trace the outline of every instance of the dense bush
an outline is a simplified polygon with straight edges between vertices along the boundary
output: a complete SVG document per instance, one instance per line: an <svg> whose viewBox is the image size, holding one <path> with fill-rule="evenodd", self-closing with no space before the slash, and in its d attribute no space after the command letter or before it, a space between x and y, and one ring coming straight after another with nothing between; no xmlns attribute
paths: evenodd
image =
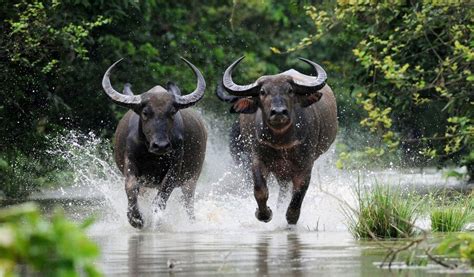
<svg viewBox="0 0 474 277"><path fill-rule="evenodd" d="M473 12L467 1L449 2L435 1L366 1L357 2L341 0L337 3L306 7L307 15L312 19L314 27L295 47L286 48L289 53L303 49L313 53L332 46L342 54L331 61L335 68L350 68L345 75L346 80L353 85L352 95L364 112L359 124L366 128L378 138L378 143L369 142L364 149L365 157L379 159L389 152L401 149L409 165L418 165L423 162L440 165L465 165L471 177L474 169L474 127L473 122L474 110L473 106L474 76L471 68L474 56L472 31L474 27L473 20ZM347 152L342 156L343 160L349 160L351 152ZM353 57L345 56L352 51Z"/></svg>
<svg viewBox="0 0 474 277"><path fill-rule="evenodd" d="M322 64L329 74L329 83L337 94L341 126L350 134L360 133L359 122L370 135L365 148L353 138L340 144L341 158L338 165L343 167L356 157L373 164L380 164L380 160L392 161L400 153L417 166L425 162L438 165L452 164L465 166L472 172L473 157L472 96L474 78L471 71L473 54L472 35L472 11L463 4L448 6L432 6L425 1L394 5L387 2L350 5L343 1L313 1L314 6L307 6L305 16L302 2L219 0L206 1L118 0L105 1L75 0L6 1L0 10L0 55L0 79L2 83L0 110L0 166L1 190L13 192L13 187L34 187L43 182L24 183L21 179L40 180L51 167L45 166L40 153L48 147L47 134L54 134L65 129L76 129L110 137L118 119L126 111L112 104L102 92L100 81L106 67L120 58L125 58L111 78L119 91L125 82L131 82L136 93L144 92L154 85L173 80L186 92L195 88L194 76L179 59L180 55L189 59L201 69L206 77L209 89L199 106L223 116L227 107L218 103L213 94L214 86L229 63L244 53L247 57L236 75L237 82L251 82L260 75L276 73L293 67L304 71L306 67L295 58L303 55ZM303 37L301 43L291 48L295 40ZM366 141L364 133L359 140Z"/></svg>
<svg viewBox="0 0 474 277"><path fill-rule="evenodd" d="M117 120L126 111L112 104L103 93L100 82L105 69L112 63L120 58L125 58L112 77L114 85L119 91L124 82L131 82L135 93L143 92L157 84L164 84L170 80L176 81L185 93L195 88L195 77L179 59L180 55L186 57L202 70L207 79L208 89L204 101L198 105L212 111L225 112L225 105L218 105L213 93L215 83L229 63L243 54L247 56L245 69L237 78L247 82L265 73L274 73L286 67L284 58L273 56L270 50L271 42L279 38L289 40L291 36L291 30L310 22L304 17L290 20L290 16L298 14L299 6L274 2L250 1L163 1L153 0L137 1L115 0L110 1L42 0L24 1L7 1L0 10L0 17L4 19L0 24L0 52L5 62L0 63L0 74L3 86L0 92L0 123L2 127L0 134L0 190L12 197L24 195L32 188L42 184L41 180L50 169L40 155L48 146L47 134L54 134L65 129L77 129L110 137L116 125Z"/></svg>

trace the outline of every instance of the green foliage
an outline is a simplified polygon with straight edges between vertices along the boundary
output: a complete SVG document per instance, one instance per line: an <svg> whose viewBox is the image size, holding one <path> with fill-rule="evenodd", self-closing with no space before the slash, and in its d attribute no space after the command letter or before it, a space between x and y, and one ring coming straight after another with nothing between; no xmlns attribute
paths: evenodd
<svg viewBox="0 0 474 277"><path fill-rule="evenodd" d="M452 234L447 237L440 243L436 246L435 251L436 254L445 256L452 259L457 259L463 262L467 262L471 267L474 266L474 233L468 232L470 233L465 232L465 233Z"/></svg>
<svg viewBox="0 0 474 277"><path fill-rule="evenodd" d="M421 142L414 147L432 158L454 154L460 151L462 146L472 150L472 125L469 120L472 116L472 104L468 100L473 87L466 79L469 72L470 57L468 53L457 51L457 42L469 43L471 39L468 28L472 28L471 18L462 7L437 8L426 5L413 10L400 7L399 16L387 17L385 21L380 22L375 31L369 33L368 39L361 40L353 52L359 62L367 71L366 78L373 82L367 84L368 92L359 96L366 101L376 97L376 105L363 107L368 113L368 117L360 122L362 126L368 119L379 118L381 108L397 121L399 135L408 139ZM390 10L391 6L380 4L375 7L374 12L360 11L351 7L347 12L348 16L358 18L364 14L372 19L369 23L374 23ZM373 132L379 131L385 135L391 127L391 123L377 126L366 124ZM429 128L432 122L446 122L439 127ZM432 143L437 139L441 143ZM408 146L413 144L406 140Z"/></svg>
<svg viewBox="0 0 474 277"><path fill-rule="evenodd" d="M356 4L351 1L338 1L338 4L330 4L306 7L306 11L316 30L308 34L294 47L287 47L289 52L301 49L314 52L320 49L334 46L326 43L324 38L329 36L338 38L336 45L346 45L341 51L352 51L354 57L350 59L335 58L332 63L352 65L352 73L345 75L349 82L361 86L354 95L356 100L365 113L360 120L360 125L366 128L379 137L379 143L370 145L364 152L375 152L382 155L401 148L409 160L417 162L433 160L442 165L451 163L468 166L469 175L472 175L474 129L472 121L474 114L472 94L473 88L472 62L474 55L474 46L472 37L473 23L473 10L468 7L468 3L462 1L448 5L437 5L429 1L411 3L384 1L367 1ZM347 42L342 40L351 36L353 45L347 48Z"/></svg>
<svg viewBox="0 0 474 277"><path fill-rule="evenodd" d="M363 239L394 238L406 238L411 236L414 231L414 222L416 218L416 213L417 205L415 196L407 195L403 195L398 189L394 189L387 186L376 185L369 188L364 188L358 187L356 191L357 208L345 210L348 221L349 230L355 238Z"/></svg>
<svg viewBox="0 0 474 277"><path fill-rule="evenodd" d="M53 276L82 276L81 272L88 276L100 276L100 273L92 263L99 253L97 246L87 237L84 230L93 222L89 220L78 226L65 218L62 212L57 209L50 220L45 220L41 215L37 206L31 203L0 209L0 275L14 276L19 266L26 265L31 270L37 271L44 275Z"/></svg>
<svg viewBox="0 0 474 277"><path fill-rule="evenodd" d="M26 192L44 183L34 181L52 169L43 165L44 159L34 159L32 155L40 156L49 142L44 138L49 134L53 135L65 129L77 129L87 133L91 131L110 138L118 119L127 111L115 105L105 96L100 85L105 69L120 58L126 58L112 75L112 83L119 92L126 81L132 83L134 93L141 93L158 84L163 85L170 81L176 82L186 94L195 88L195 77L179 59L179 55L186 57L202 70L209 87L204 100L197 106L223 114L228 107L219 103L213 92L215 83L222 75L224 69L236 58L244 54L248 57L235 79L244 82L253 82L259 75L285 70L287 66L285 59L273 56L269 49L274 41L290 41L294 29L306 26L308 22L304 17L294 17L301 7L272 1L170 1L152 0L138 1L130 0L88 1L27 0L21 1L7 1L0 10L0 50L7 63L0 63L0 75L4 86L0 94L0 122L3 128L0 137L0 156L8 165L7 181L1 183L0 190L9 195ZM21 175L28 170L13 170L12 164L17 164L16 159L37 161L40 165L31 174Z"/></svg>
<svg viewBox="0 0 474 277"><path fill-rule="evenodd" d="M473 171L474 157L472 142L472 86L474 78L469 66L472 62L472 10L463 6L433 6L428 3L397 5L390 2L351 5L343 1L319 1L317 6L302 7L301 2L214 0L210 1L114 0L109 1L71 0L6 1L0 12L0 47L5 63L0 63L0 76L4 86L0 94L0 123L3 128L0 137L0 156L5 166L0 166L10 181L0 191L10 190L15 186L34 187L43 184L37 181L32 184L16 179L19 174L12 170L15 159L30 160L33 152L38 156L47 146L46 135L58 133L63 129L77 129L110 137L125 109L114 106L102 92L100 81L106 67L120 58L126 58L112 75L112 84L120 91L124 82L132 82L135 93L142 93L157 84L165 84L169 79L177 83L185 94L195 87L194 76L178 58L182 54L202 70L208 84L208 92L198 106L222 115L229 108L219 103L213 93L215 84L231 61L244 54L247 58L235 74L236 82L249 83L264 74L278 73L291 67L304 70L296 56L305 56L322 64L329 74L329 82L336 93L341 124L350 135L358 132L360 123L371 136L365 145L347 143L338 165L345 168L361 159L373 162L398 160L401 153L418 165L420 161L436 161L440 165L453 162L457 165L466 165L469 173ZM30 165L46 174L50 168L43 165L43 159L36 159L40 166ZM35 173L26 180L38 179L42 175ZM292 47L296 37L302 37L301 43Z"/></svg>

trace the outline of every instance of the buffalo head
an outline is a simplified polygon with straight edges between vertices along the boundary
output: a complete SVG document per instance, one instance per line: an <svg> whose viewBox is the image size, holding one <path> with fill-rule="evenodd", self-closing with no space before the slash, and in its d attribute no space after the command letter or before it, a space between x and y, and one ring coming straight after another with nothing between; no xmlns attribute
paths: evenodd
<svg viewBox="0 0 474 277"><path fill-rule="evenodd" d="M221 83L217 90L217 96L224 101L234 103L230 112L243 113L254 113L260 108L262 112L262 118L273 130L280 130L284 129L292 123L294 116L294 109L295 105L305 108L318 101L322 95L320 91L325 85L327 77L326 73L322 67L311 61L303 58L299 58L313 67L318 77L314 77L302 74L297 71L292 69L276 75L264 76L260 77L256 82L244 86L235 84L232 79L232 73L235 67L241 62L244 57L241 57L232 63L226 70ZM222 88L223 88L232 96L224 95Z"/></svg>
<svg viewBox="0 0 474 277"><path fill-rule="evenodd" d="M179 88L173 83L169 82L166 87L156 86L146 92L139 95L135 95L131 92L130 85L126 83L123 94L116 91L112 86L110 80L110 75L113 68L120 60L111 65L105 73L102 81L102 85L104 90L114 103L132 110L139 116L141 132L144 135L149 152L155 154L163 154L171 151L172 141L171 140L173 129L179 123L175 123L176 117L176 113L180 110L193 105L199 101L204 95L206 85L204 78L199 70L191 63L185 59L181 58L194 72L197 78L197 87L192 93L182 96Z"/></svg>

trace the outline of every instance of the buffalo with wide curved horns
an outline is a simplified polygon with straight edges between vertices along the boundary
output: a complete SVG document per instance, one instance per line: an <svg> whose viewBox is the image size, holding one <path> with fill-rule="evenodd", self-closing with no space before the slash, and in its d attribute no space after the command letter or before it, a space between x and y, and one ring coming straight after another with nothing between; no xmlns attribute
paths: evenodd
<svg viewBox="0 0 474 277"><path fill-rule="evenodd" d="M248 175L248 180L252 180L254 193L257 203L257 209L255 215L259 221L268 222L272 217L272 210L267 205L269 194L267 184L267 180L270 174L275 175L280 187L278 205L282 205L291 189L291 198L286 213L286 219L289 224L296 224L300 216L303 200L310 183L314 163L321 154L326 152L335 139L338 127L336 102L332 90L326 83L327 75L324 69L316 63L304 58L299 59L311 66L316 76L305 75L293 69L288 70L279 74L262 76L252 83L247 85L237 85L232 79L233 70L245 57L241 57L232 63L224 72L221 83L217 87L216 93L218 98L223 101L231 104L231 112L240 114L230 133L230 145L231 153L235 161L241 165Z"/></svg>
<svg viewBox="0 0 474 277"><path fill-rule="evenodd" d="M194 91L186 95L181 95L181 91L174 83L168 82L165 88L161 86L156 86L141 94L134 96L129 83L125 85L123 93L116 91L111 84L110 77L112 70L121 60L117 61L108 68L103 77L102 84L104 90L108 96L114 103L130 109L120 121L115 133L114 148L114 158L117 165L125 177L125 189L128 201L128 210L127 214L129 222L133 227L140 228L144 227L144 221L138 205L138 193L142 187L151 187L159 190L153 202L154 210L165 210L167 200L174 189L180 187L184 195L185 207L190 218L194 217L193 205L196 183L202 169L206 147L207 133L203 121L197 112L188 108L198 102L204 95L206 86L204 78L199 70L191 63L185 59L181 58L193 71L197 79L197 85Z"/></svg>

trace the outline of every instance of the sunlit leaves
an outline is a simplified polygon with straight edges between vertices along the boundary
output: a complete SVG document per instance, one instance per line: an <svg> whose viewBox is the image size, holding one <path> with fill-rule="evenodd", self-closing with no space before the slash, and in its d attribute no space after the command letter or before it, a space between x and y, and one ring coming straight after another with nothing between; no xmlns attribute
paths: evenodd
<svg viewBox="0 0 474 277"><path fill-rule="evenodd" d="M382 142L379 147L387 149L396 149L398 139L419 148L415 152L426 154L429 159L438 157L445 162L449 162L451 157L467 155L473 146L473 133L467 130L472 129L472 121L465 122L464 127L458 122L454 122L452 118L474 118L474 108L472 96L474 76L471 71L474 54L474 45L472 41L473 21L472 11L462 1L441 6L427 0L422 3L409 4L402 1L338 1L338 5L332 10L323 11L313 7L307 8L308 14L317 30L309 33L305 38L301 39L297 47L289 48L289 52L321 42L321 36L335 36L334 32L349 33L356 39L352 52L356 60L355 66L366 70L364 75L348 75L349 80L366 88L358 91L356 100L367 115L360 121L361 125L380 137ZM457 159L459 165L466 165L472 170L472 164L468 164L468 159ZM335 30L330 26L344 26Z"/></svg>
<svg viewBox="0 0 474 277"><path fill-rule="evenodd" d="M276 54L288 53L293 52L299 49L302 49L311 45L316 41L320 39L324 35L332 28L335 26L331 24L333 21L329 13L324 10L319 10L315 7L310 5L304 7L307 16L310 17L314 25L315 33L311 33L304 37L299 41L297 45L291 47L287 47L284 51L279 49L275 47L271 47L272 52Z"/></svg>
<svg viewBox="0 0 474 277"><path fill-rule="evenodd" d="M60 57L55 56L57 50L62 47L68 48L78 58L86 60L88 51L84 45L84 40L88 37L91 30L98 27L111 22L110 19L100 16L93 21L72 22L58 26L54 21L52 15L59 10L60 2L56 1L42 1L36 0L32 2L23 1L15 5L19 12L17 18L7 19L10 29L8 35L11 45L7 47L8 51L7 53L11 61L19 63L25 66L29 66L42 67L42 72L46 74L51 72Z"/></svg>

